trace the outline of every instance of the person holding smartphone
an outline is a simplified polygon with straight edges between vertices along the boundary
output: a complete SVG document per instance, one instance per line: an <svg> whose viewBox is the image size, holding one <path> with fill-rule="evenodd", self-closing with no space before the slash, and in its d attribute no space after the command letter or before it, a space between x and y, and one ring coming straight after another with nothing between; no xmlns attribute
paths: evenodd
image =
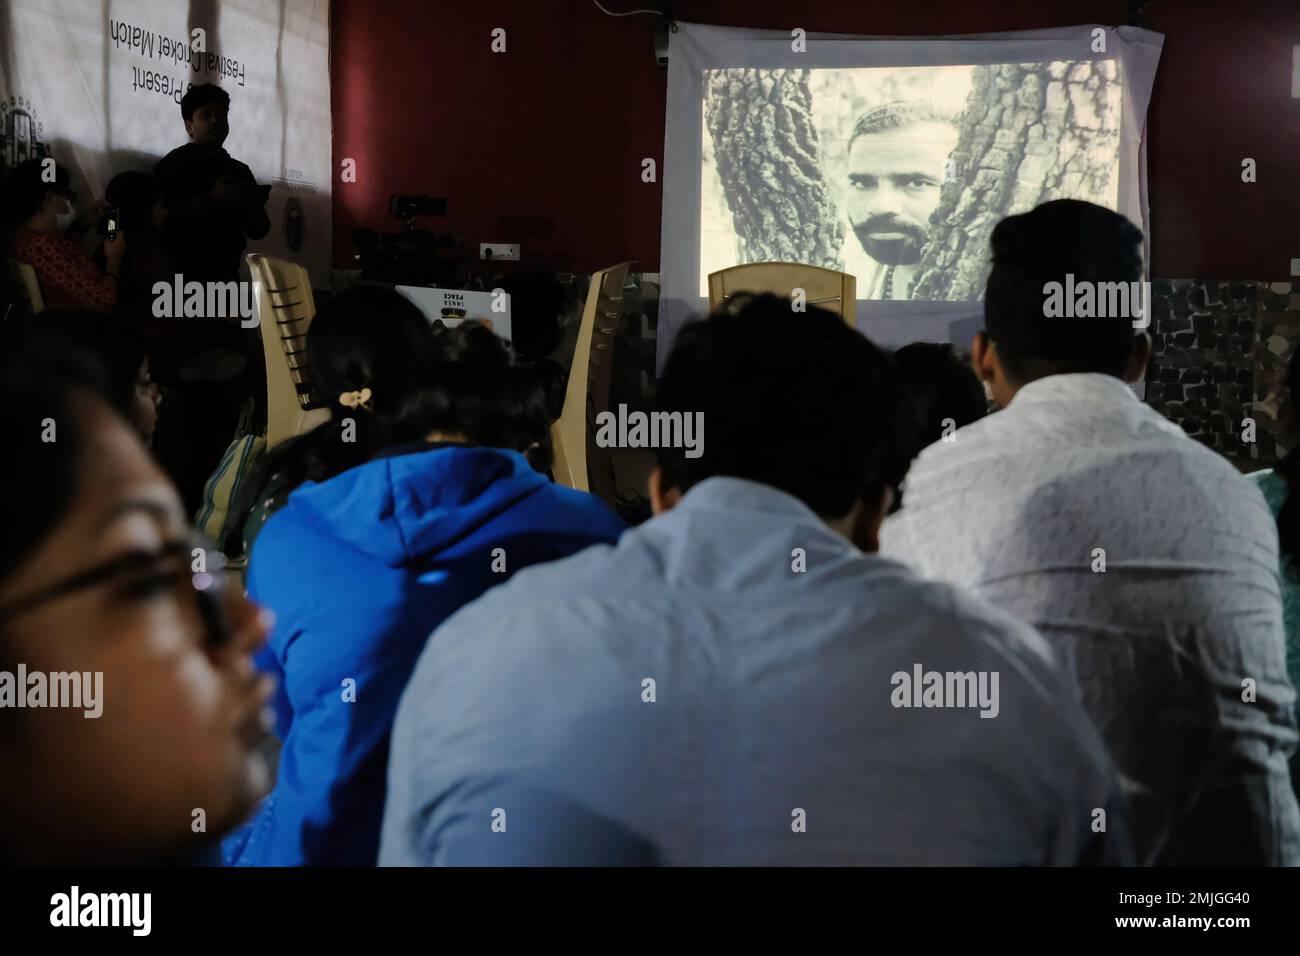
<svg viewBox="0 0 1300 956"><path fill-rule="evenodd" d="M169 213L163 233L166 246L171 249L178 269L186 281L229 281L237 278L247 240L264 238L271 229L265 207L270 187L259 185L247 165L233 158L222 146L229 134L229 94L214 84L204 84L192 87L181 100L182 117L191 142L171 151L157 165L155 173Z"/></svg>
<svg viewBox="0 0 1300 956"><path fill-rule="evenodd" d="M130 250L123 259L119 287L118 308L143 317L151 316L154 284L162 280L170 286L177 268L163 238L168 213L157 179L149 172L125 171L115 174L105 188L105 201L109 208L99 222L99 230L106 244L110 241L110 232L125 230L131 237Z"/></svg>
<svg viewBox="0 0 1300 956"><path fill-rule="evenodd" d="M11 170L5 182L0 207L5 223L13 229L7 243L7 255L35 268L45 307L49 309L78 309L108 313L117 305L118 282L126 249L125 233L121 230L103 242L103 269L96 264L78 242L67 235L77 218L75 192L71 190L69 173L65 167L54 164L51 178L46 160L35 158L20 163Z"/></svg>

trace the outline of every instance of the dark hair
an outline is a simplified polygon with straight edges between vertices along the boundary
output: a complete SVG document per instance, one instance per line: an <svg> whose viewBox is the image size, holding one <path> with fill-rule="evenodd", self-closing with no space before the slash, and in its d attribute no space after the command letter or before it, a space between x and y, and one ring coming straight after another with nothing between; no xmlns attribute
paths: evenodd
<svg viewBox="0 0 1300 956"><path fill-rule="evenodd" d="M48 193L68 190L70 179L67 169L55 163L54 182L44 181L45 159L32 158L15 165L4 181L2 202L4 222L12 226L18 226L39 211Z"/></svg>
<svg viewBox="0 0 1300 956"><path fill-rule="evenodd" d="M0 360L0 429L6 438L6 466L0 470L0 522L5 534L0 535L0 581L9 577L54 531L72 507L82 483L85 434L71 408L78 392L99 398L104 384L100 370L88 359L69 351L58 360L48 351L20 352L6 350ZM44 440L49 423L54 426L53 441Z"/></svg>
<svg viewBox="0 0 1300 956"><path fill-rule="evenodd" d="M872 504L885 487L899 488L910 463L907 417L898 371L891 357L832 313L814 306L795 314L788 299L768 294L738 296L709 318L687 324L677 336L657 391L660 411L703 414L707 435L701 456L687 459L682 448L656 448L656 459L669 484L683 492L711 476L730 476L764 483L799 498L823 518L841 518L860 499Z"/></svg>
<svg viewBox="0 0 1300 956"><path fill-rule="evenodd" d="M395 423L401 416L404 404L418 391L422 370L432 358L433 335L419 307L389 288L363 286L346 290L333 297L312 321L307 338L307 356L313 390L320 401L330 404L340 416L368 412L340 404L342 394L366 388L372 389L370 418Z"/></svg>
<svg viewBox="0 0 1300 956"><path fill-rule="evenodd" d="M550 469L549 427L552 419L542 381L531 367L517 363L510 345L478 322L465 322L454 328L444 329L435 338L435 359L424 377L425 385L410 414L424 435L437 431L464 436L470 444L514 450L524 453L535 469L544 473Z"/></svg>
<svg viewBox="0 0 1300 956"><path fill-rule="evenodd" d="M950 343L915 342L899 349L894 356L901 378L902 387L912 408L914 430L910 448L913 457L927 446L941 439L948 428L946 421L951 420L953 428L960 428L982 418L987 413L988 403L984 390L966 354L960 352Z"/></svg>
<svg viewBox="0 0 1300 956"><path fill-rule="evenodd" d="M116 174L105 187L105 199L110 206L118 207L120 214L120 227L133 238L150 235L155 231L152 221L153 208L161 196L161 188L154 176L146 172L129 171Z"/></svg>
<svg viewBox="0 0 1300 956"><path fill-rule="evenodd" d="M183 96L180 103L183 119L187 122L191 121L196 110L213 104L230 105L230 95L220 87L214 84L199 84L191 87Z"/></svg>
<svg viewBox="0 0 1300 956"><path fill-rule="evenodd" d="M512 344L515 351L522 359L535 360L545 358L561 343L562 333L559 318L564 308L567 292L564 286L553 273L533 270L515 272L502 280L501 287L510 297Z"/></svg>
<svg viewBox="0 0 1300 956"><path fill-rule="evenodd" d="M567 390L568 372L560 363L548 358L525 363L532 371L545 397L548 418L551 423L559 419L562 413Z"/></svg>
<svg viewBox="0 0 1300 956"><path fill-rule="evenodd" d="M100 378L105 398L128 420L133 420L139 370L148 356L146 340L142 332L128 320L104 313L47 311L40 314L15 344L20 353L35 357L36 361L57 366L70 362L74 364L73 374L90 356L101 372Z"/></svg>
<svg viewBox="0 0 1300 956"><path fill-rule="evenodd" d="M943 123L956 126L960 118L960 114L941 108L936 104L922 100L895 101L879 105L862 114L855 123L849 138L849 149L860 136L890 131L927 122Z"/></svg>
<svg viewBox="0 0 1300 956"><path fill-rule="evenodd" d="M1274 472L1287 483L1287 496L1276 516L1281 562L1292 580L1300 580L1300 445L1296 445L1274 467ZM1294 423L1300 418L1300 409L1296 405L1300 398L1300 347L1292 352L1286 371L1286 389Z"/></svg>
<svg viewBox="0 0 1300 956"><path fill-rule="evenodd" d="M307 337L307 365L315 397L332 408L332 420L285 442L263 455L242 484L226 525L225 546L229 553L239 552L242 527L271 475L280 475L290 488L308 481L323 481L366 461L385 446L421 437L420 425L413 420L426 369L434 362L433 337L426 319L412 302L389 288L362 286L339 293L324 304L309 326ZM369 388L369 407L347 407L340 402L341 395ZM349 440L343 441L343 428L347 427Z"/></svg>
<svg viewBox="0 0 1300 956"><path fill-rule="evenodd" d="M1134 347L1133 315L1088 318L1048 317L1045 313L1046 283L1067 283L1067 274L1077 283L1134 282L1142 279L1142 232L1124 216L1094 204L1076 200L1053 200L1023 214L1006 217L991 233L992 268L987 284L984 306L986 334L996 343L998 357L1009 376L1021 382L1063 372L1099 372L1119 377L1123 374Z"/></svg>

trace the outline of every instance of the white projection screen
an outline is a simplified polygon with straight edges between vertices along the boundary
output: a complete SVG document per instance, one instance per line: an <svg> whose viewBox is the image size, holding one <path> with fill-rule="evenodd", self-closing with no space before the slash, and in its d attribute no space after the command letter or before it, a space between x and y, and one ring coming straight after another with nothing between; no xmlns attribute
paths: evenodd
<svg viewBox="0 0 1300 956"><path fill-rule="evenodd" d="M229 153L249 166L259 182L273 186L267 208L273 228L265 239L250 243L248 250L290 259L306 267L318 285L329 279L332 240L330 170L329 0L0 0L0 171L26 158L49 156L69 168L73 187L81 197L100 197L113 174L130 170L149 171L170 150L188 141L178 101L190 84L216 83L231 95ZM194 29L203 29L202 44L195 44Z"/></svg>
<svg viewBox="0 0 1300 956"><path fill-rule="evenodd" d="M1090 25L1024 32L924 38L870 37L757 30L680 23L670 37L664 168L658 363L660 371L679 326L707 311L707 274L750 261L805 262L856 276L858 329L880 344L895 346L918 340L968 342L982 322L979 303L988 271L988 238L997 220L1055 198L1085 199L1120 211L1148 232L1144 123L1164 37L1138 28Z"/></svg>

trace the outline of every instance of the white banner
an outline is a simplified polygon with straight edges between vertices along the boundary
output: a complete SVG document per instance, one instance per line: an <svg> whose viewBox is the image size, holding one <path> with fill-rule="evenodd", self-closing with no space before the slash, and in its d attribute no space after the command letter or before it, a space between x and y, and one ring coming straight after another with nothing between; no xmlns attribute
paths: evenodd
<svg viewBox="0 0 1300 956"><path fill-rule="evenodd" d="M210 0L189 3L167 0L0 0L0 167L7 169L26 158L49 156L68 168L84 209L90 198L101 198L112 175L129 170L151 172L161 156L188 141L178 103L190 86L214 82L230 94L230 134L224 147L236 159L247 164L259 182L273 186L267 206L272 228L263 240L249 243L248 250L290 259L305 266L318 286L329 280L332 245L330 170L329 0Z"/></svg>

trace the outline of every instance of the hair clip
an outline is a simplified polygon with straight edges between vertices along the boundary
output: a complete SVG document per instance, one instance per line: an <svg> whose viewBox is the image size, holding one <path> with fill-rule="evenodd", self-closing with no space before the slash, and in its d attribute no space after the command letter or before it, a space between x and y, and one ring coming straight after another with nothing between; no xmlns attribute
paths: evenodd
<svg viewBox="0 0 1300 956"><path fill-rule="evenodd" d="M368 411L372 411L372 391L368 386L359 390L341 393L338 398L339 404L350 409L361 407Z"/></svg>

